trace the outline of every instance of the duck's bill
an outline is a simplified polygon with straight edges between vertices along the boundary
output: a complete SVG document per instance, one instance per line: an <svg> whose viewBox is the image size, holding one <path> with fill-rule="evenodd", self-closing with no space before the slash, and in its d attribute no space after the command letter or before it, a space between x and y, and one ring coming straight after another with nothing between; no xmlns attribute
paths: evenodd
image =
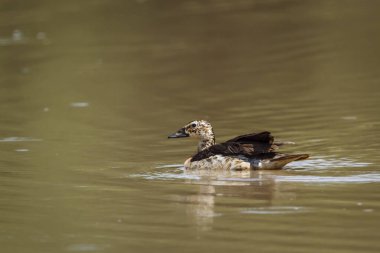
<svg viewBox="0 0 380 253"><path fill-rule="evenodd" d="M184 128L181 129L174 133L168 136L168 138L178 138L189 137L189 134L186 133Z"/></svg>

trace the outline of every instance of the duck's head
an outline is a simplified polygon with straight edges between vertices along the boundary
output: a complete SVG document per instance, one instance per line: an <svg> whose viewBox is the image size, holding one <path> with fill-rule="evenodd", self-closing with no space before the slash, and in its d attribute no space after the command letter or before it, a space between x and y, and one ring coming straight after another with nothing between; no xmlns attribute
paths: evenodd
<svg viewBox="0 0 380 253"><path fill-rule="evenodd" d="M208 138L214 139L214 135L212 127L210 123L204 120L194 120L196 121L192 121L180 129L176 132L168 136L168 138L173 138L194 137L199 137L202 139L210 139Z"/></svg>

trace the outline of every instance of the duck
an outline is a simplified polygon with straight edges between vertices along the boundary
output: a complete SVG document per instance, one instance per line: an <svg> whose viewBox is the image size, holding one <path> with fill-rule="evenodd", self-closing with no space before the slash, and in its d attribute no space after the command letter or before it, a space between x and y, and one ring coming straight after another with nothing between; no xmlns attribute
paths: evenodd
<svg viewBox="0 0 380 253"><path fill-rule="evenodd" d="M309 154L284 154L275 152L281 145L295 143L289 142L275 142L273 137L270 132L266 131L241 135L234 138L218 144L215 141L215 135L211 124L205 120L195 120L190 122L174 133L167 137L171 139L174 138L197 137L199 141L198 142L197 152L191 157L184 162L185 169L191 169L195 170L206 169L233 170L275 170L281 169L290 162L302 160L309 158Z"/></svg>

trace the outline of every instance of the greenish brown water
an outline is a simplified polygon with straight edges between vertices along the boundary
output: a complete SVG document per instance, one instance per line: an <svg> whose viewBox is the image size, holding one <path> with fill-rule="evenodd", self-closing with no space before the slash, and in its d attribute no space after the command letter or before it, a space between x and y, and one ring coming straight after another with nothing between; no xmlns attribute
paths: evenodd
<svg viewBox="0 0 380 253"><path fill-rule="evenodd" d="M242 1L118 1L34 1L0 0L0 252L221 252L379 252L380 214L380 112L380 62L379 1ZM309 160L296 163L284 170L241 173L186 172L178 166L196 150L195 140L168 140L166 136L194 118L212 122L219 141L252 131L269 130L279 139L297 142L284 150L312 154Z"/></svg>

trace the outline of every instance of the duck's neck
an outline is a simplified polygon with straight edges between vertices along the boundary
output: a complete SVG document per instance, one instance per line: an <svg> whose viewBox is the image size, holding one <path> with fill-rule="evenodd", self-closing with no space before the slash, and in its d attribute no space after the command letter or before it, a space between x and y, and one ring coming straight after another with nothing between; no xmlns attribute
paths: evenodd
<svg viewBox="0 0 380 253"><path fill-rule="evenodd" d="M200 140L198 144L198 152L202 151L214 145L215 145L215 138L214 134L211 129L207 134L205 134L200 136Z"/></svg>

